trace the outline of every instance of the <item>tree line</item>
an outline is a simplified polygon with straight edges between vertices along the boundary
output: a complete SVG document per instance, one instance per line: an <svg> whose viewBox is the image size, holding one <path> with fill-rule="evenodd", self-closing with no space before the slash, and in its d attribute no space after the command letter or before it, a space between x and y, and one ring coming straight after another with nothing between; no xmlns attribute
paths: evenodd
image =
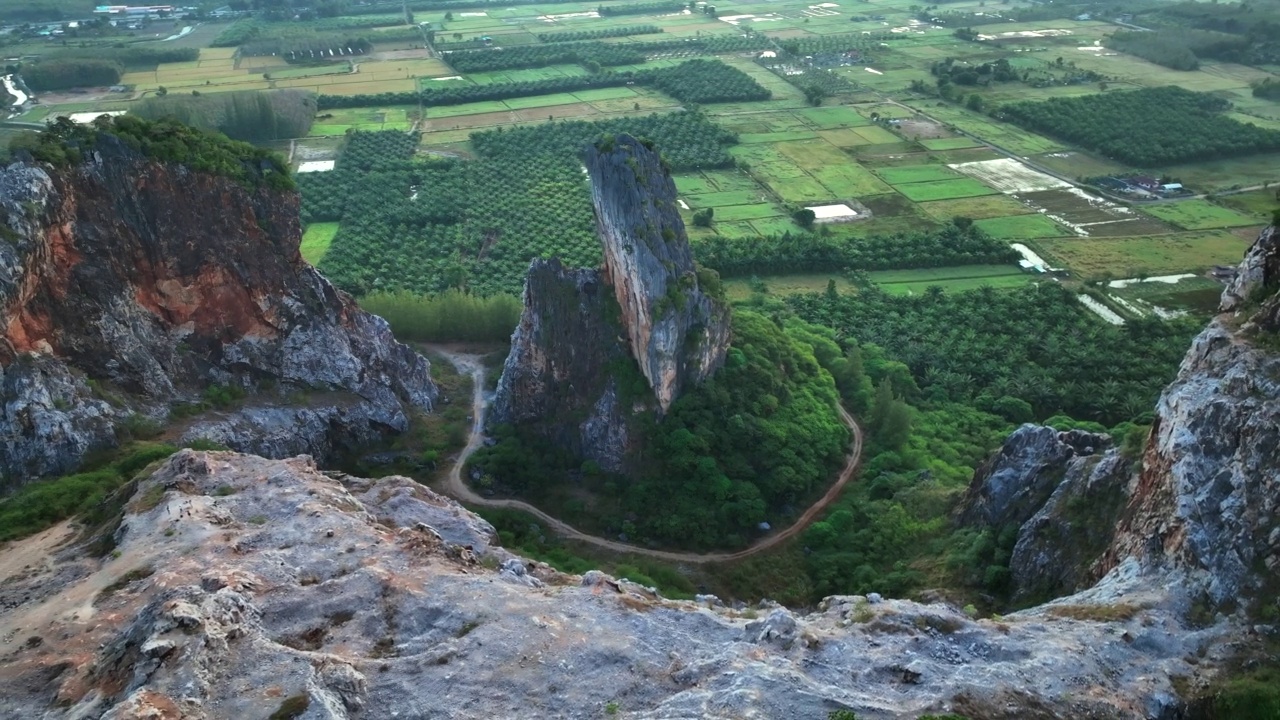
<svg viewBox="0 0 1280 720"><path fill-rule="evenodd" d="M648 15L679 12L686 9L687 4L681 0L660 0L656 2L636 2L614 5L601 5L597 7L597 13L602 17L612 17L635 14Z"/></svg>
<svg viewBox="0 0 1280 720"><path fill-rule="evenodd" d="M764 49L770 47L770 39L763 36L715 35L690 38L644 41L621 44L614 44L601 42L559 43L552 45L528 45L511 47L453 51L446 53L446 59L458 72L484 72L508 69L535 68L558 64L581 64L594 63L603 66L643 63L646 53L682 51L701 51L709 54Z"/></svg>
<svg viewBox="0 0 1280 720"><path fill-rule="evenodd" d="M216 130L233 139L256 142L302 137L307 135L314 120L316 109L314 95L308 91L294 90L277 90L273 91L235 91L197 95L170 95L148 98L132 106L130 112L152 121L171 116L183 123L208 130Z"/></svg>
<svg viewBox="0 0 1280 720"><path fill-rule="evenodd" d="M1019 256L1004 242L996 240L971 223L962 221L934 231L921 231L861 237L839 237L805 233L792 233L732 240L718 235L694 241L694 251L700 262L727 277L824 271L877 270L939 267L972 264L998 264L1015 262Z"/></svg>
<svg viewBox="0 0 1280 720"><path fill-rule="evenodd" d="M1131 91L1015 103L1002 106L995 115L1037 132L1042 132L1076 144L1137 167L1151 167L1280 150L1280 131L1242 123L1220 114L1231 106L1227 100L1205 93L1196 93L1172 85Z"/></svg>
<svg viewBox="0 0 1280 720"><path fill-rule="evenodd" d="M658 89L683 102L694 103L763 100L771 96L770 92L741 71L716 60L697 59L672 67L620 72L603 72L587 75L480 85L448 85L428 88L415 92L368 95L321 95L318 100L318 109L346 108L418 103L432 107L542 95L560 92L573 92L588 89L637 85Z"/></svg>
<svg viewBox="0 0 1280 720"><path fill-rule="evenodd" d="M658 34L664 32L661 27L652 24L620 26L590 30L553 32L549 33L538 33L537 38L543 43L575 42L594 40L615 37L622 37L649 34Z"/></svg>
<svg viewBox="0 0 1280 720"><path fill-rule="evenodd" d="M20 70L20 75L28 87L34 91L50 91L81 87L118 85L123 69L122 65L116 61L85 58L67 58L44 61L23 65Z"/></svg>

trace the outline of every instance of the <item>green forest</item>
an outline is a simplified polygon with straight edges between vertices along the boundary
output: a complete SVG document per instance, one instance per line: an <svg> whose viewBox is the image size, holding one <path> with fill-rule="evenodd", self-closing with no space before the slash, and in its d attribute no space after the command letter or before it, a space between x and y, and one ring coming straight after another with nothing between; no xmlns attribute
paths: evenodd
<svg viewBox="0 0 1280 720"><path fill-rule="evenodd" d="M197 95L169 95L147 98L131 107L131 113L151 121L169 117L199 128L218 131L233 139L253 142L292 138L304 135L310 130L316 111L314 95L309 92L294 90L238 91Z"/></svg>
<svg viewBox="0 0 1280 720"><path fill-rule="evenodd" d="M497 445L478 451L471 462L503 485L537 501L560 492L566 472L579 472L601 501L592 522L635 541L691 548L738 547L759 535L758 523L781 520L780 514L797 507L828 483L844 461L851 435L834 408L839 399L832 371L842 372L843 359L828 333L792 319L786 323L746 310L733 314L733 342L723 368L709 381L678 399L661 422L644 428L642 469L634 479L607 476L589 463L581 467L543 442L524 441L514 428L499 428ZM633 366L640 392L649 390ZM571 500L566 509L571 514L582 511Z"/></svg>
<svg viewBox="0 0 1280 720"><path fill-rule="evenodd" d="M124 67L116 61L85 58L68 58L40 62L31 64L24 64L20 69L21 77L31 89L37 91L49 91L88 86L108 86L118 84Z"/></svg>
<svg viewBox="0 0 1280 720"><path fill-rule="evenodd" d="M1231 106L1228 101L1210 94L1193 92L1173 86L1014 103L1002 106L995 115L1034 131L1043 132L1099 152L1108 157L1139 167L1151 167L1280 150L1280 132L1243 123L1221 115Z"/></svg>

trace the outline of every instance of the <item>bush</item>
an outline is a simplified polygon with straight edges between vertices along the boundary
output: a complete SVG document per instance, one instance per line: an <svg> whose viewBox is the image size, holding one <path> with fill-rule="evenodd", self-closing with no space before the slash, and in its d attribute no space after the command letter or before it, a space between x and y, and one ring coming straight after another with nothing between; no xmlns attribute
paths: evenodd
<svg viewBox="0 0 1280 720"><path fill-rule="evenodd" d="M115 137L142 154L155 160L183 165L193 170L226 176L251 188L262 186L277 190L291 190L295 187L287 165L282 157L275 153L188 126L173 118L166 118L153 122L131 115L102 117L87 125L76 124L65 118L60 118L36 137L34 143L25 147L37 160L61 167L77 164L103 137Z"/></svg>
<svg viewBox="0 0 1280 720"><path fill-rule="evenodd" d="M114 490L133 478L143 468L176 452L177 448L166 444L135 444L118 451L112 460L94 468L54 479L37 481L21 487L13 494L0 501L0 541L21 538L40 531L56 523L96 507Z"/></svg>
<svg viewBox="0 0 1280 720"><path fill-rule="evenodd" d="M406 291L374 293L362 299L360 303L363 309L387 320L396 336L401 339L425 342L474 341L505 342L509 340L519 320L522 310L522 302L512 295L500 294L487 297L479 297L456 290L449 290L434 296L425 296Z"/></svg>

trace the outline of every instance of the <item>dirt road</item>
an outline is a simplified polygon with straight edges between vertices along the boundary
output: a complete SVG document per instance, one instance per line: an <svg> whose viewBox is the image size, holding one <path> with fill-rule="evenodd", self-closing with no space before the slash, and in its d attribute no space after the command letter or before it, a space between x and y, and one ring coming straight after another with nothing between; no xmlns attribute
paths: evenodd
<svg viewBox="0 0 1280 720"><path fill-rule="evenodd" d="M466 461L483 442L484 415L487 405L484 390L484 367L480 357L435 347L435 351L447 358L462 372L470 375L473 381L473 423L467 444L457 458L448 476L447 492L459 500L472 505L516 509L534 515L558 535L616 552L637 554L674 562L701 563L726 562L739 560L767 550L789 539L805 529L815 518L833 502L853 476L860 462L863 443L862 431L852 416L842 407L838 408L843 422L850 428L853 438L847 460L835 482L821 498L788 527L758 540L742 550L731 552L703 553L689 553L649 549L587 534L520 500L486 498L474 492L464 481L462 474Z"/></svg>

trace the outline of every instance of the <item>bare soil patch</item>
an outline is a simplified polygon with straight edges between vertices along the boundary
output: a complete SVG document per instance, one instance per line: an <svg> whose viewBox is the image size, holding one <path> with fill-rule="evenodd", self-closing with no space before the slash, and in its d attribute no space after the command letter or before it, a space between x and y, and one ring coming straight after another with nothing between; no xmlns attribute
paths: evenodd
<svg viewBox="0 0 1280 720"><path fill-rule="evenodd" d="M918 139L933 139L954 137L955 135L941 124L931 120L919 118L901 120L898 126L899 132L906 137L910 137Z"/></svg>

